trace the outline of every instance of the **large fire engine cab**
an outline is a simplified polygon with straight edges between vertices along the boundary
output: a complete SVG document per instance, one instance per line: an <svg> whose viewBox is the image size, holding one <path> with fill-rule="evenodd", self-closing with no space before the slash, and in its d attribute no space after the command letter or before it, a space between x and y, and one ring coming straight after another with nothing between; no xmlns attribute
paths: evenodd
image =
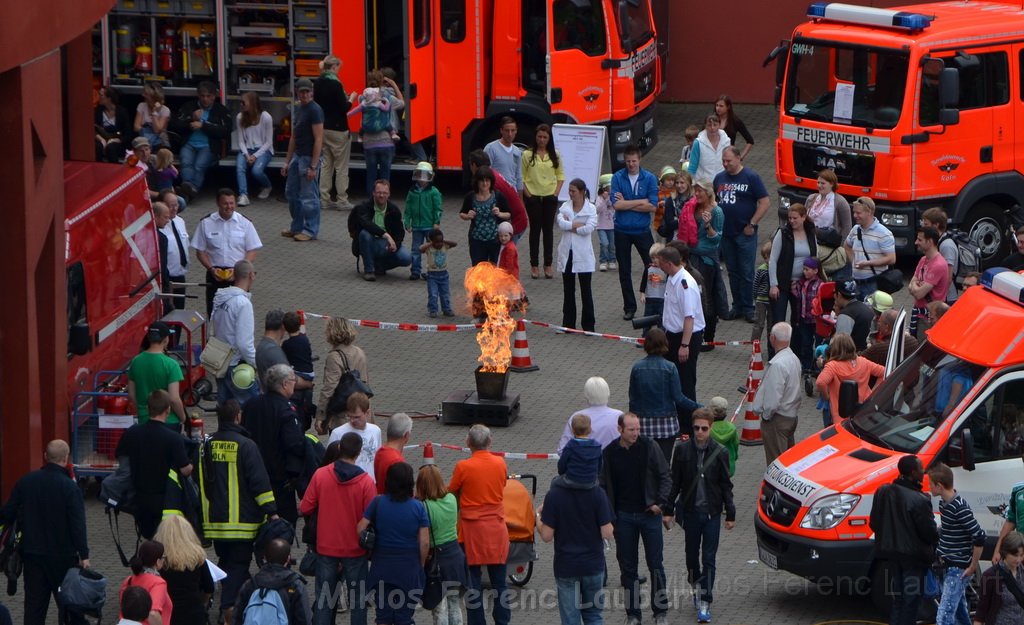
<svg viewBox="0 0 1024 625"><path fill-rule="evenodd" d="M832 168L840 181L838 192L848 197L868 196L876 200L878 218L895 236L898 253L914 253L914 234L923 210L940 205L955 223L979 243L986 267L996 263L1012 251L1012 236L1007 234L1006 211L1015 204L1024 205L1024 145L1015 138L1024 134L1024 41L1017 33L1024 31L1024 15L1019 4L958 1L915 5L888 10L834 3L815 3L808 10L809 21L796 27L791 38L772 53L780 58L778 96L781 103L776 159L781 211L813 194L818 171Z"/></svg>

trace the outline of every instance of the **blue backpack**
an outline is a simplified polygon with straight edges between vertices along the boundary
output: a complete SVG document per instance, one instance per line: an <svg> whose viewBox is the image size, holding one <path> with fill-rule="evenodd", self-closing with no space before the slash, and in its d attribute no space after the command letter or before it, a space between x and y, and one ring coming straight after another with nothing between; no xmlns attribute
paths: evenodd
<svg viewBox="0 0 1024 625"><path fill-rule="evenodd" d="M255 588L252 593L242 615L242 625L289 625L289 617L280 591L268 588Z"/></svg>
<svg viewBox="0 0 1024 625"><path fill-rule="evenodd" d="M384 111L376 106L366 106L362 109L361 132L366 133L378 133L386 130L390 130L391 123L390 118L390 111Z"/></svg>

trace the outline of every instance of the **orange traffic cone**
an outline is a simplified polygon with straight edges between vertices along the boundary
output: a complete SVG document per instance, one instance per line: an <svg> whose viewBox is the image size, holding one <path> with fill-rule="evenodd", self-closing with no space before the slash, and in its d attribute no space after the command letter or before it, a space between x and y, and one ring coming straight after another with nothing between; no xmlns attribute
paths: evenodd
<svg viewBox="0 0 1024 625"><path fill-rule="evenodd" d="M740 443L744 445L761 445L763 441L761 431L761 419L751 409L759 385L764 373L764 365L761 353L760 341L754 341L752 351L751 359L747 381L746 407Z"/></svg>
<svg viewBox="0 0 1024 625"><path fill-rule="evenodd" d="M436 465L435 460L433 446L431 442L426 442L423 446L423 461L421 466L432 465Z"/></svg>
<svg viewBox="0 0 1024 625"><path fill-rule="evenodd" d="M525 323L521 319L517 321L517 325L513 340L511 363L510 370L516 372L527 372L539 370L539 366L533 364L529 352L529 348L526 333Z"/></svg>

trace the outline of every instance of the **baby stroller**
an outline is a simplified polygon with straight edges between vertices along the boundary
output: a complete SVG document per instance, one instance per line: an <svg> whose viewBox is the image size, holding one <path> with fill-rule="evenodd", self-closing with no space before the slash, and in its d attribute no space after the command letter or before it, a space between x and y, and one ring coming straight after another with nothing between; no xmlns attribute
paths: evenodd
<svg viewBox="0 0 1024 625"><path fill-rule="evenodd" d="M505 521L509 533L510 547L509 554L506 562L509 580L514 586L522 587L526 585L532 576L534 561L538 559L535 549L534 539L536 522L533 500L537 486L537 479L535 475L515 475L510 475L504 490ZM529 491L524 484L523 480L530 480L532 485Z"/></svg>
<svg viewBox="0 0 1024 625"><path fill-rule="evenodd" d="M814 352L815 356L814 361L816 363L819 347L828 343L835 331L835 317L833 313L835 302L835 282L823 282L820 287L812 303L812 312L815 318ZM804 386L805 394L809 397L813 397L815 389L815 375L820 372L815 364L812 375L804 377Z"/></svg>

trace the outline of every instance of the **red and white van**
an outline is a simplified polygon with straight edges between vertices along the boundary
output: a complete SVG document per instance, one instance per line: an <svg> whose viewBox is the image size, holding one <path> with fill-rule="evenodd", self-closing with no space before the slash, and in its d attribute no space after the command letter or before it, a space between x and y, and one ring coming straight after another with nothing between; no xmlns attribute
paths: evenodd
<svg viewBox="0 0 1024 625"><path fill-rule="evenodd" d="M874 491L896 478L899 457L916 453L926 469L939 461L954 468L956 490L965 497L989 538L985 559L996 541L1012 486L1024 479L1024 276L998 268L987 271L981 285L968 289L928 333L926 342L896 367L849 419L807 438L779 457L765 471L755 522L760 560L765 564L812 580L826 580L840 591L864 593L880 571L873 557L873 533L868 524ZM903 349L901 338L890 345L889 370ZM902 337L902 313L893 336ZM873 584L876 594L882 584Z"/></svg>

